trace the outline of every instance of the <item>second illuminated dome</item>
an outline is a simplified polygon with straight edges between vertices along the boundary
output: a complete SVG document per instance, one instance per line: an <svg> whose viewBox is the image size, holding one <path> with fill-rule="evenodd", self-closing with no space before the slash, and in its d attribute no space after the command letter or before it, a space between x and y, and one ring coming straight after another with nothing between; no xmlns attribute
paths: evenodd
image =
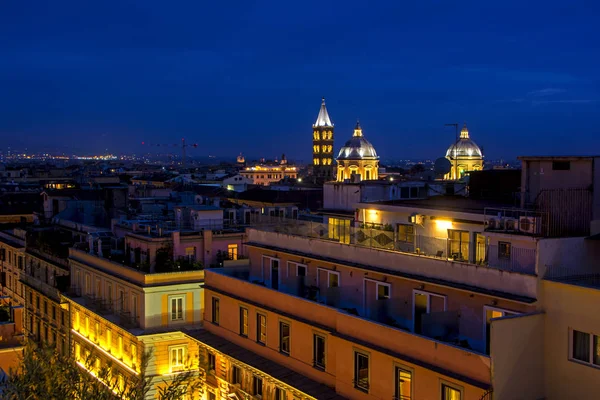
<svg viewBox="0 0 600 400"><path fill-rule="evenodd" d="M357 122L353 135L340 150L337 158L338 166L337 181L343 181L348 179L369 180L374 180L378 179L378 174L379 158L372 144L363 136L361 125Z"/></svg>

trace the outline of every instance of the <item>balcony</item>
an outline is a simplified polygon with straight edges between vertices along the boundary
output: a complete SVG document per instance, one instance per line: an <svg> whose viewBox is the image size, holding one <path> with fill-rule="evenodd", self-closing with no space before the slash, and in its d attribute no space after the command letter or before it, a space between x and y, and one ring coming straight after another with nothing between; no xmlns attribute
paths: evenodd
<svg viewBox="0 0 600 400"><path fill-rule="evenodd" d="M81 288L73 287L68 294L68 297L78 304L93 312L111 322L126 329L134 329L140 327L139 316L133 316L130 311L125 311L122 305L117 301L110 302L104 299L89 295L83 295Z"/></svg>
<svg viewBox="0 0 600 400"><path fill-rule="evenodd" d="M393 230L331 226L328 224L297 220L283 219L277 224L260 226L259 230L309 238L373 249L386 250L392 252L445 261L450 261L513 272L535 275L535 250L529 249L514 248L514 256L509 262L488 257L490 251L498 251L494 247L481 244L477 245L471 242L462 242L446 238L439 238L422 235L413 235L407 240L401 240Z"/></svg>
<svg viewBox="0 0 600 400"><path fill-rule="evenodd" d="M512 246L510 256L503 253L499 256L497 247L487 246L482 263L471 262L458 257L447 258L444 254L454 247L467 254L471 251L468 242L457 247L448 239L429 238L429 245L439 248L435 253L431 250L426 252L421 247L415 252L408 251L406 244L394 239L394 232L355 228L348 228L349 235L330 238L327 224L285 220L278 226L268 226L247 229L247 246L275 252L286 252L307 259L359 267L365 270L371 270L426 281L444 282L451 286L458 286L477 292L492 292L496 295L521 296L533 299L537 298L536 259L536 250ZM415 238L416 243L425 241Z"/></svg>
<svg viewBox="0 0 600 400"><path fill-rule="evenodd" d="M37 278L33 276L29 275L25 273L20 273L20 281L24 284L34 289L35 290L44 294L55 301L60 302L61 296L61 292L58 288L48 284Z"/></svg>
<svg viewBox="0 0 600 400"><path fill-rule="evenodd" d="M154 273L148 272L124 265L105 258L94 255L72 248L70 250L70 260L75 263L88 268L105 272L141 286L153 286L202 281L204 277L204 270L199 269L195 269L188 271L178 270L167 272L158 272Z"/></svg>
<svg viewBox="0 0 600 400"><path fill-rule="evenodd" d="M247 267L212 269L207 271L205 285L206 293L216 292L220 295L237 298L261 308L331 332L335 336L353 343L358 343L376 350L417 364L428 365L433 362L437 368L445 369L455 375L463 375L467 380L481 382L483 387L488 387L490 377L489 358L482 353L466 348L460 347L461 343L457 340L459 327L458 314L453 312L432 314L422 320L422 334L416 334L408 331L408 327L394 320L394 311L403 301L392 299L382 300L371 304L364 312L361 306L346 303L347 297L341 287L323 296L314 286L304 286L302 278L290 285L280 285L278 289L268 287L251 275Z"/></svg>

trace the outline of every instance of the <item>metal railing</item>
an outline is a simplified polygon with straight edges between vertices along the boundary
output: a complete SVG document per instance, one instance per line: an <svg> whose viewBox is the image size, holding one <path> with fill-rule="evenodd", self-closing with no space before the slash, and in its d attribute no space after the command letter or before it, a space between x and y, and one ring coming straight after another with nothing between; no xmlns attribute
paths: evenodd
<svg viewBox="0 0 600 400"><path fill-rule="evenodd" d="M23 283L52 298L55 300L60 301L60 295L61 293L59 289L48 284L35 277L25 273L20 273L20 279Z"/></svg>
<svg viewBox="0 0 600 400"><path fill-rule="evenodd" d="M91 295L81 294L81 290L78 288L72 288L69 294L72 297L81 297L85 302L85 307L101 316L113 316L119 325L127 329L139 327L139 316L133 316L131 312L126 310L119 304L120 300L115 300L111 301Z"/></svg>
<svg viewBox="0 0 600 400"><path fill-rule="evenodd" d="M394 231L368 228L345 227L341 228L336 225L307 221L283 219L274 224L265 224L256 228L261 230L352 245L426 257L449 261L453 261L500 269L507 271L531 274L535 274L535 249L526 249L512 246L510 255L504 257L498 257L498 249L496 245L488 246L446 238L439 238L422 235L412 235L408 238L398 236Z"/></svg>
<svg viewBox="0 0 600 400"><path fill-rule="evenodd" d="M536 250L534 249L520 248L510 245L509 250L498 245L489 245L487 250L488 258L488 265L491 267L511 272L516 272L530 274L535 274Z"/></svg>
<svg viewBox="0 0 600 400"><path fill-rule="evenodd" d="M580 286L600 289L600 273L595 272L582 268L565 267L560 265L547 265L544 279L559 282Z"/></svg>

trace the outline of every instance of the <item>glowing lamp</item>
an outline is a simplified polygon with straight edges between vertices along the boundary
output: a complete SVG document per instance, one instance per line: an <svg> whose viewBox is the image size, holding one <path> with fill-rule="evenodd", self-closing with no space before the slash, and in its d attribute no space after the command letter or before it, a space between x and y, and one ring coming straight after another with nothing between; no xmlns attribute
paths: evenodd
<svg viewBox="0 0 600 400"><path fill-rule="evenodd" d="M435 220L436 225L438 229L442 230L447 229L451 229L452 227L452 221L446 220Z"/></svg>

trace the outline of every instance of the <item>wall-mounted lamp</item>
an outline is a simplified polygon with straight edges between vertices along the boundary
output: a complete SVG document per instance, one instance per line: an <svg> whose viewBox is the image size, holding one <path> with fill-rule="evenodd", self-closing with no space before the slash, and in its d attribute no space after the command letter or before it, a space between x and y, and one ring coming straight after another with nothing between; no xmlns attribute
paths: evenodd
<svg viewBox="0 0 600 400"><path fill-rule="evenodd" d="M492 300L491 304L495 306L499 303L498 302L495 298L494 300Z"/></svg>
<svg viewBox="0 0 600 400"><path fill-rule="evenodd" d="M419 290L422 290L426 287L425 286L424 284L420 284L418 287Z"/></svg>

